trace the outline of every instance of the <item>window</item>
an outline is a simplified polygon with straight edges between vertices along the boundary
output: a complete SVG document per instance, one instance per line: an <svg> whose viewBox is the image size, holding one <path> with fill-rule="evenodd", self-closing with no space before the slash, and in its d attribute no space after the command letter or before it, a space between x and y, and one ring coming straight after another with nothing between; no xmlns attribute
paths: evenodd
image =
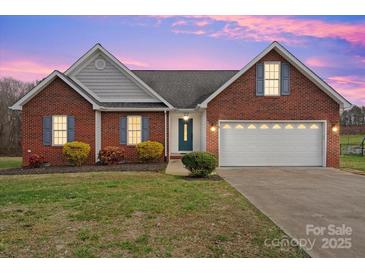
<svg viewBox="0 0 365 274"><path fill-rule="evenodd" d="M264 77L265 81L264 86L264 95L267 96L276 96L280 95L280 90L279 86L280 80L280 62L267 62L265 63L264 64Z"/></svg>
<svg viewBox="0 0 365 274"><path fill-rule="evenodd" d="M188 126L185 122L184 127L184 132L183 133L184 137L183 138L185 143L188 139L187 134L188 136L187 132L188 128Z"/></svg>
<svg viewBox="0 0 365 274"><path fill-rule="evenodd" d="M130 145L135 145L141 142L142 121L142 120L141 116L128 116L127 119L127 134L128 140L127 144Z"/></svg>
<svg viewBox="0 0 365 274"><path fill-rule="evenodd" d="M67 141L67 116L65 115L61 115L63 116L52 116L52 131L53 129L52 135L53 145L64 145Z"/></svg>

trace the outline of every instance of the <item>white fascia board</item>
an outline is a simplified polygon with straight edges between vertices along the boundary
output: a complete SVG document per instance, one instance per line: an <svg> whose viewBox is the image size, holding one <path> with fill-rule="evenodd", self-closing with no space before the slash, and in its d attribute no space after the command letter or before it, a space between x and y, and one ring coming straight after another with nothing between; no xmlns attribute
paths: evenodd
<svg viewBox="0 0 365 274"><path fill-rule="evenodd" d="M99 110L105 112L152 112L156 111L157 112L169 111L172 109L166 108L127 108L109 107L99 107Z"/></svg>
<svg viewBox="0 0 365 274"><path fill-rule="evenodd" d="M65 75L69 76L73 71L77 69L79 65L80 65L89 57L96 51L99 50L110 59L114 63L115 63L117 68L123 72L127 73L127 76L139 86L167 105L170 109L173 109L174 107L156 92L138 77L131 71L121 62L104 48L100 44L96 44L96 45L74 63L70 68L65 71Z"/></svg>
<svg viewBox="0 0 365 274"><path fill-rule="evenodd" d="M256 63L264 56L274 48L274 43L272 43L266 48L258 55L247 64L238 72L231 78L226 82L199 105L199 107L203 108L207 108L207 104L214 98L229 86Z"/></svg>
<svg viewBox="0 0 365 274"><path fill-rule="evenodd" d="M310 69L285 48L280 44L276 42L275 46L280 54L287 58L294 66L306 76L315 84L328 95L337 102L344 108L348 108L352 106L352 104L330 86Z"/></svg>
<svg viewBox="0 0 365 274"><path fill-rule="evenodd" d="M58 71L54 71L36 86L25 95L17 101L14 105L10 107L10 109L15 110L22 110L22 106L30 100L47 86L57 77L61 79L72 88L77 92L84 98L93 105L93 109L97 109L100 107L81 91L71 82L59 72Z"/></svg>
<svg viewBox="0 0 365 274"><path fill-rule="evenodd" d="M325 82L312 71L301 62L285 48L276 41L272 43L253 59L237 73L199 105L198 106L202 108L207 108L207 104L214 98L229 86L247 71L263 57L273 49L277 49L278 53L287 59L298 69L306 76L323 91L333 99L340 104L340 106L344 108L348 108L353 105L348 101Z"/></svg>

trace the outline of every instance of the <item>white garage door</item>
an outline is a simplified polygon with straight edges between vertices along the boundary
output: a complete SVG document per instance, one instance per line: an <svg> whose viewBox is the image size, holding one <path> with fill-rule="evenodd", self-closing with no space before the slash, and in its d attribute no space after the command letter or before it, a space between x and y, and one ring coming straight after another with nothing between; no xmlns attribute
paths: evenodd
<svg viewBox="0 0 365 274"><path fill-rule="evenodd" d="M278 121L268 122L245 122L233 121L231 122L220 122L220 149L219 153L221 166L322 166L324 154L324 127L322 122L282 122Z"/></svg>

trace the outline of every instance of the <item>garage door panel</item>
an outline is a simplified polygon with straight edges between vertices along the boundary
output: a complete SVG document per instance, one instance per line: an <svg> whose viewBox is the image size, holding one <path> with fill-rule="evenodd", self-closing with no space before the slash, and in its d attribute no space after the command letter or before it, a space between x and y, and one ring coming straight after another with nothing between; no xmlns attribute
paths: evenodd
<svg viewBox="0 0 365 274"><path fill-rule="evenodd" d="M307 122L264 122L260 123L242 122L230 122L221 124L220 135L220 164L223 166L321 166L323 162L323 127L321 123Z"/></svg>

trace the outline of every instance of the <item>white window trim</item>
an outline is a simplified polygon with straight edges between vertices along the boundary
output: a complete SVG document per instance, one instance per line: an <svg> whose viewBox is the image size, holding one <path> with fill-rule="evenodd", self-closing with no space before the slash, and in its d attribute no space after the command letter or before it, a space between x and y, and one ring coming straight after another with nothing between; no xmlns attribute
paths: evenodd
<svg viewBox="0 0 365 274"><path fill-rule="evenodd" d="M129 140L129 131L139 131L137 130L129 130L129 118L132 117L138 117L140 120L140 141L139 143L142 142L142 116L140 115L128 115L127 118L127 137L126 135L127 141L127 145L130 146L136 146L138 143L138 142L134 144L135 143L130 143Z"/></svg>
<svg viewBox="0 0 365 274"><path fill-rule="evenodd" d="M281 62L279 61L268 61L264 62L264 96L273 97L282 95L281 94ZM268 64L278 64L278 70L279 68L278 75L278 94L274 95L270 95L265 93L265 84L266 80L265 73L265 65ZM275 79L269 79L272 80L277 80Z"/></svg>
<svg viewBox="0 0 365 274"><path fill-rule="evenodd" d="M68 139L67 133L68 135L67 129L67 125L68 127L67 122L68 122L67 119L67 115L52 115L52 130L51 134L52 142L52 146L58 147L62 147L65 145L63 144L55 144L54 139L54 130L55 132L54 125L54 121L55 117L66 117L66 131L65 129L66 135L66 142L64 143L67 143L67 137ZM62 130L57 130L60 131Z"/></svg>

